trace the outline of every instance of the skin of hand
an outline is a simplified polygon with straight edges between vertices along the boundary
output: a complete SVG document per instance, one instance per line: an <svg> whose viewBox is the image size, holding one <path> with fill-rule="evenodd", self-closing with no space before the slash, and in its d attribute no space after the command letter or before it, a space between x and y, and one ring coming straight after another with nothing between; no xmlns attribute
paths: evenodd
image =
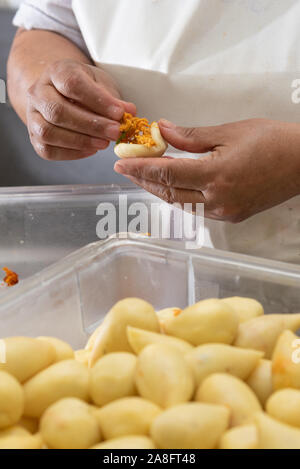
<svg viewBox="0 0 300 469"><path fill-rule="evenodd" d="M138 185L169 203L192 204L195 211L197 203L205 203L205 217L217 220L238 223L260 212L280 204L295 196L300 194L300 125L296 124L262 119L253 119L218 126L195 128L179 127L169 121L161 120L159 124L162 135L166 141L177 149L195 154L205 154L196 159L175 159L167 157L158 159L145 158L118 161L115 166L115 171L125 176Z"/></svg>
<svg viewBox="0 0 300 469"><path fill-rule="evenodd" d="M116 141L119 136L119 123L125 111L135 114L136 110L134 104L123 101L114 80L106 72L92 65L87 57L72 43L66 39L56 34L43 31L28 31L21 33L21 39L17 36L11 52L8 69L9 75L9 92L14 105L14 95L20 82L15 75L23 75L25 82L21 87L21 100L25 101L22 108L19 103L15 103L15 108L27 125L31 142L37 154L44 159L52 161L69 160L74 160L87 157L107 148L111 140ZM25 53L29 46L31 55L26 60L20 57L21 52ZM50 38L52 51L47 54ZM32 54L36 58L33 63ZM38 40L39 44L32 44Z"/></svg>

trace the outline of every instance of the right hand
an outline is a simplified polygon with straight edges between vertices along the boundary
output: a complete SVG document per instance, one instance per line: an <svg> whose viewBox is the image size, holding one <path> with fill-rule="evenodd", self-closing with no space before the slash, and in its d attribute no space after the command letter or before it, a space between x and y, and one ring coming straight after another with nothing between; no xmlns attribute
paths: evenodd
<svg viewBox="0 0 300 469"><path fill-rule="evenodd" d="M118 139L119 133L120 121L125 111L135 115L136 109L134 104L122 101L118 89L110 76L100 69L90 65L69 60L62 60L50 65L28 91L27 118L27 125L31 142L36 152L44 159L52 161L69 160L74 160L87 157L107 148L110 140L114 141Z"/></svg>

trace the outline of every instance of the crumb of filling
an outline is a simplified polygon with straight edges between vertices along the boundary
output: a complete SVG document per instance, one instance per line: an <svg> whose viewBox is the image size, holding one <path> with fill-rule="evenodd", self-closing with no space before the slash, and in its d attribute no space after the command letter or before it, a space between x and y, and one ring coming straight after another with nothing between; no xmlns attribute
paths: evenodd
<svg viewBox="0 0 300 469"><path fill-rule="evenodd" d="M19 282L19 279L17 274L6 267L4 267L3 270L6 274L6 275L3 280L8 287L11 287L15 285Z"/></svg>

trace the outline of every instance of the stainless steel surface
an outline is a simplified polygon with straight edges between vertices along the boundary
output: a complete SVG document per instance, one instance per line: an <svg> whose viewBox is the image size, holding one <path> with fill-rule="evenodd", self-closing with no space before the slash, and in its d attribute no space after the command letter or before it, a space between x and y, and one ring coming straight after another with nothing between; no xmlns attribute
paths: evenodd
<svg viewBox="0 0 300 469"><path fill-rule="evenodd" d="M22 279L34 274L72 252L87 244L98 240L96 233L96 225L101 218L95 214L98 203L105 202L113 203L119 213L119 195L127 193L129 204L142 201L147 205L157 199L143 191L125 186L86 186L54 186L14 188L0 188L0 267L7 266L16 271ZM117 222L117 233L120 227ZM128 217L128 224L132 218L132 217Z"/></svg>
<svg viewBox="0 0 300 469"><path fill-rule="evenodd" d="M158 309L170 306L184 307L201 299L212 297L224 297L234 295L249 296L255 298L263 303L266 313L300 312L300 267L273 261L268 261L204 248L199 251L186 251L182 243L174 242L156 242L141 236L133 236L133 239L110 239L105 242L94 243L76 252L40 273L22 282L19 286L1 291L0 304L1 336L20 335L53 335L69 341L75 348L83 346L90 332L100 323L107 312L116 301L129 296L137 296L148 300Z"/></svg>

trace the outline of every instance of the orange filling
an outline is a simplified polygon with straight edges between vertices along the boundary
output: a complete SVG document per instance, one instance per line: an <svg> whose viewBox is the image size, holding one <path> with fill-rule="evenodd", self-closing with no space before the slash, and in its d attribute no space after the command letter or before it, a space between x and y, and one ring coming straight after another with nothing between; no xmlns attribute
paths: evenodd
<svg viewBox="0 0 300 469"><path fill-rule="evenodd" d="M18 276L17 274L6 267L4 267L3 270L6 274L5 278L3 279L5 283L6 283L8 287L11 287L15 285L19 282Z"/></svg>
<svg viewBox="0 0 300 469"><path fill-rule="evenodd" d="M117 143L138 144L144 145L149 148L155 146L156 144L152 137L151 132L151 126L146 118L140 118L132 116L130 113L124 113L121 123L120 128L121 136Z"/></svg>
<svg viewBox="0 0 300 469"><path fill-rule="evenodd" d="M182 310L178 308L179 309L174 309L173 311L173 315L176 317L179 316L182 312Z"/></svg>

